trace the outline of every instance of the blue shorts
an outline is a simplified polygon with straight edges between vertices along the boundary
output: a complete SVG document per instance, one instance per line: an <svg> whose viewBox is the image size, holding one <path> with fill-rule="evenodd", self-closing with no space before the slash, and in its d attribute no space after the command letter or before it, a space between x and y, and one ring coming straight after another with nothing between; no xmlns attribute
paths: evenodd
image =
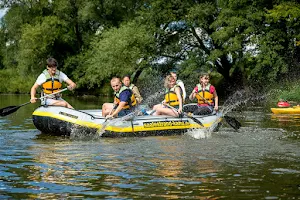
<svg viewBox="0 0 300 200"><path fill-rule="evenodd" d="M133 112L134 112L134 108L130 108L132 109L123 109L118 113L118 117L122 117L127 115Z"/></svg>

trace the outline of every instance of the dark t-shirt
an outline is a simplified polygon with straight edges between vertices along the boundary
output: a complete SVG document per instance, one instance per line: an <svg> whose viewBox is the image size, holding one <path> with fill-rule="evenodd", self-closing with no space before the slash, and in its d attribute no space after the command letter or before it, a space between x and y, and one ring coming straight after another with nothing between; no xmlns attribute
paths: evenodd
<svg viewBox="0 0 300 200"><path fill-rule="evenodd" d="M129 90L125 90L121 92L119 96L120 101L123 102L129 102L131 97L131 92Z"/></svg>

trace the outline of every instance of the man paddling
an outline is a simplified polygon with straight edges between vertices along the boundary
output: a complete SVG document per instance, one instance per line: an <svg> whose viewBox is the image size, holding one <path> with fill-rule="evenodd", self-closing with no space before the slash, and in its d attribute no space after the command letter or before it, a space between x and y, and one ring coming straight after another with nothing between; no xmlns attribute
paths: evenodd
<svg viewBox="0 0 300 200"><path fill-rule="evenodd" d="M121 117L126 115L132 112L135 108L136 103L137 103L134 95L131 89L122 84L120 78L114 76L111 80L111 86L114 91L114 103L104 103L102 107L102 115L106 117L107 118L118 117L116 116ZM113 106L116 105L116 108Z"/></svg>
<svg viewBox="0 0 300 200"><path fill-rule="evenodd" d="M55 58L48 58L46 62L47 62L47 67L39 76L34 84L31 89L31 97L30 101L31 103L35 103L37 99L35 96L36 96L36 92L37 88L41 86L43 90L42 91L42 96L47 95L51 95L49 96L47 97L42 100L42 105L48 105L61 106L74 109L73 108L70 104L63 99L61 98L61 94L56 92L60 91L63 83L61 82L65 82L69 85L66 87L70 90L73 90L76 86L76 85L72 80L67 77L67 75L57 69L58 63ZM55 93L56 93L58 94L52 95L50 94Z"/></svg>

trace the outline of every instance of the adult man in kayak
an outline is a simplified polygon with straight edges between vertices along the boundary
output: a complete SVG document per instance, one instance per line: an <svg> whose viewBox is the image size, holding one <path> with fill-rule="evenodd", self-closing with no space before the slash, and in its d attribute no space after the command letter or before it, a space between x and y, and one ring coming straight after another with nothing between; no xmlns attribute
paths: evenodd
<svg viewBox="0 0 300 200"><path fill-rule="evenodd" d="M131 89L122 84L120 78L116 77L111 78L111 86L114 91L114 103L104 103L102 107L102 115L106 117L106 118L119 117L124 116L130 113L135 109L136 101L135 97Z"/></svg>
<svg viewBox="0 0 300 200"><path fill-rule="evenodd" d="M140 93L138 87L133 84L132 84L130 80L130 76L129 75L125 75L123 78L122 83L123 81L123 84L131 89L135 97L138 104L140 104L141 103L143 99Z"/></svg>
<svg viewBox="0 0 300 200"><path fill-rule="evenodd" d="M177 75L176 71L172 71L171 70L170 75L175 78L176 84L176 85L180 86L182 92L183 102L185 101L186 96L186 92L184 84L182 80L176 79L178 78Z"/></svg>
<svg viewBox="0 0 300 200"><path fill-rule="evenodd" d="M68 84L67 88L72 91L76 86L76 85L71 79L70 80L66 74L58 70L57 71L58 63L55 58L48 58L46 62L47 62L47 67L39 76L34 84L31 89L31 97L30 101L31 103L35 103L37 99L35 96L36 96L36 91L39 86L43 87L42 88L42 96L46 95L50 95L50 96L43 99L42 101L42 105L50 105L61 106L74 109L73 108L70 104L63 99L62 98L60 93L53 95L50 94L57 92L61 90L62 84L62 82L66 82Z"/></svg>

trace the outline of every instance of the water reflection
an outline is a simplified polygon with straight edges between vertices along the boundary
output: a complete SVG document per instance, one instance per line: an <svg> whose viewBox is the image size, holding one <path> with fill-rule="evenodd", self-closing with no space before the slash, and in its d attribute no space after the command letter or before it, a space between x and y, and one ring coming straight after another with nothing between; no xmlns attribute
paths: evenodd
<svg viewBox="0 0 300 200"><path fill-rule="evenodd" d="M298 126L300 125L299 121L300 123L300 115L296 115L282 114L283 115L277 114L271 114L271 120L274 121L283 126Z"/></svg>
<svg viewBox="0 0 300 200"><path fill-rule="evenodd" d="M300 163L299 138L291 137L298 130L299 118L273 119L272 114L266 114L261 107L251 107L247 110L232 113L238 120L242 120L243 127L239 131L235 131L230 127L222 126L218 133L212 133L210 137L195 139L187 135L183 136L132 138L102 138L60 137L42 135L35 128L31 128L31 109L34 110L33 104L6 118L0 118L0 182L1 198L10 199L119 199L143 199L147 198L162 199L262 199L293 199L299 196ZM81 109L86 109L83 102L75 98L72 104ZM99 108L99 99L89 105L89 108ZM27 97L19 102L27 102ZM19 99L10 99L15 102ZM18 103L10 103L18 106Z"/></svg>

